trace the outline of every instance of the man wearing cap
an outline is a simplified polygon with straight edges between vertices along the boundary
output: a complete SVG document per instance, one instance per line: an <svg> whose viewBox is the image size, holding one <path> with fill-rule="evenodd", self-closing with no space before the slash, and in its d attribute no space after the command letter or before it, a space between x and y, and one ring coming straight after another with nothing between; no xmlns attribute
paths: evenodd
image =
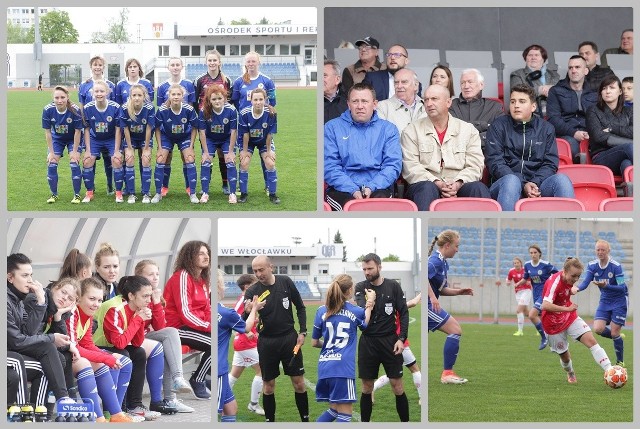
<svg viewBox="0 0 640 429"><path fill-rule="evenodd" d="M378 54L379 42L375 39L369 36L357 41L356 40L355 45L359 53L359 60L354 64L350 65L344 69L342 77L342 82L344 90L348 93L349 90L354 84L362 82L367 72L372 71L376 71L386 68L378 59Z"/></svg>
<svg viewBox="0 0 640 429"><path fill-rule="evenodd" d="M376 92L376 97L378 101L386 100L395 94L394 85L394 74L409 64L408 51L403 45L396 44L391 46L385 54L386 60L386 69L367 72L363 81L371 84ZM418 90L420 94L421 86Z"/></svg>

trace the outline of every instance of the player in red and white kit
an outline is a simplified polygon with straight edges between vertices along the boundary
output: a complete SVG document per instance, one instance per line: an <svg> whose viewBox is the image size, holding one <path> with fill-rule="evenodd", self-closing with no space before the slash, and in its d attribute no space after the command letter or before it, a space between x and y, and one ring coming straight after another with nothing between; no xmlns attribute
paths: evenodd
<svg viewBox="0 0 640 429"><path fill-rule="evenodd" d="M544 286L542 306L541 322L545 332L548 336L548 340L551 351L559 354L562 368L567 372L568 382L573 383L577 382L568 347L568 337L581 342L588 348L597 364L605 371L612 366L610 361L604 349L599 346L586 322L577 315L577 304L571 302L571 295L578 293L578 288L574 285L579 279L584 269L583 265L578 258L567 258L562 271L554 274L547 280Z"/></svg>
<svg viewBox="0 0 640 429"><path fill-rule="evenodd" d="M515 296L517 304L517 317L518 331L512 335L517 336L523 336L524 315L528 313L528 306L531 300L532 294L532 288L530 282L528 281L522 284L519 283L523 279L524 275L523 260L516 256L513 260L514 267L509 271L506 280L507 287L512 284L516 285L515 290Z"/></svg>
<svg viewBox="0 0 640 429"><path fill-rule="evenodd" d="M264 417L264 410L259 404L259 397L263 387L262 373L259 364L259 357L257 347L257 343L258 335L255 323L250 332L241 334L237 333L234 339L233 344L234 352L231 371L229 373L229 384L232 389L246 367L252 367L255 372L251 387L250 403L247 406L248 410ZM258 281L254 275L244 274L237 279L237 284L242 292L235 305L235 311L240 315L244 314L244 307L245 301L244 290Z"/></svg>

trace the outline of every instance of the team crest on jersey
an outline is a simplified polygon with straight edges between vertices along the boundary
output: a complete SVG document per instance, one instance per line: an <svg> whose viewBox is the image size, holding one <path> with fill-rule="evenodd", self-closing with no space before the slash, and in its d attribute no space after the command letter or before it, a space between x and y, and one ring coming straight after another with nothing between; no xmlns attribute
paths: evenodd
<svg viewBox="0 0 640 429"><path fill-rule="evenodd" d="M393 312L393 304L391 303L385 303L385 312L387 315L391 315Z"/></svg>
<svg viewBox="0 0 640 429"><path fill-rule="evenodd" d="M144 117L141 121L142 124L145 125L147 124L147 121Z"/></svg>
<svg viewBox="0 0 640 429"><path fill-rule="evenodd" d="M613 278L613 274L614 273L610 272L608 274L609 279Z"/></svg>
<svg viewBox="0 0 640 429"><path fill-rule="evenodd" d="M264 84L263 83L259 83L258 86L258 88L262 89L264 88Z"/></svg>
<svg viewBox="0 0 640 429"><path fill-rule="evenodd" d="M262 128L266 129L268 127L268 123L263 123L262 126Z"/></svg>
<svg viewBox="0 0 640 429"><path fill-rule="evenodd" d="M106 122L112 122L113 118L111 116L107 116L106 120L108 121Z"/></svg>
<svg viewBox="0 0 640 429"><path fill-rule="evenodd" d="M288 297L284 297L282 301L283 307L288 310L289 308L289 299Z"/></svg>
<svg viewBox="0 0 640 429"><path fill-rule="evenodd" d="M541 275L542 275L543 271L542 273L542 270L538 270L538 274Z"/></svg>
<svg viewBox="0 0 640 429"><path fill-rule="evenodd" d="M72 121L72 117L71 119L70 117L66 119L66 122L70 124Z"/></svg>
<svg viewBox="0 0 640 429"><path fill-rule="evenodd" d="M224 118L223 121L224 125L225 124L229 123L229 119L228 118Z"/></svg>
<svg viewBox="0 0 640 429"><path fill-rule="evenodd" d="M182 118L181 121L184 125L187 121L187 118Z"/></svg>

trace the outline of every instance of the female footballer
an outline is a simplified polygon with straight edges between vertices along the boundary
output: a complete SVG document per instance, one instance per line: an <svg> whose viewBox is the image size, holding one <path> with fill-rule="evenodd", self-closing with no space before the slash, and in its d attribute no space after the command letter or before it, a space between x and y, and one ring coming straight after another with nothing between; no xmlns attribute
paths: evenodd
<svg viewBox="0 0 640 429"><path fill-rule="evenodd" d="M517 324L518 328L517 332L512 335L516 336L523 336L524 314L528 312L528 306L531 300L531 284L528 282L524 282L524 284L520 284L520 281L524 276L523 260L516 256L513 260L513 268L509 270L506 280L507 287L513 284L519 284L521 285L515 287L515 296L517 304Z"/></svg>
<svg viewBox="0 0 640 429"><path fill-rule="evenodd" d="M152 83L148 79L144 78L144 74L140 62L134 58L130 58L125 62L126 78L121 80L116 84L115 97L116 102L121 105L126 102L130 94L130 87L135 84L140 84L146 87L149 97L150 102L153 102L154 98L154 88Z"/></svg>
<svg viewBox="0 0 640 429"><path fill-rule="evenodd" d="M47 178L51 193L47 203L55 203L58 198L58 163L66 147L70 159L71 174L74 197L70 202L76 204L80 203L81 173L79 163L80 158L79 149L83 127L81 112L79 107L71 103L68 90L62 86L55 86L53 93L53 101L44 107L42 115L42 127L45 131L45 138L48 148L47 161L48 165Z"/></svg>

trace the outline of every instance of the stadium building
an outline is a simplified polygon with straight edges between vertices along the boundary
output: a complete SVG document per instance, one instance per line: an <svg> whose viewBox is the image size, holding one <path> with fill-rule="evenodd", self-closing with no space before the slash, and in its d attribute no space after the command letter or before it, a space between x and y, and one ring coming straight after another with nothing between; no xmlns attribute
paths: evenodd
<svg viewBox="0 0 640 429"><path fill-rule="evenodd" d="M43 73L43 83L45 87L59 85L74 87L90 76L89 59L96 55L102 55L106 60L106 76L114 83L125 77L125 61L130 58L137 58L142 65L145 76L156 86L170 78L167 66L170 57L181 57L185 64L184 77L191 80L206 71L204 56L207 50L217 49L223 57L222 71L233 80L243 74L244 55L253 50L261 55L261 72L271 78L279 86L317 86L317 27L316 23L294 23L286 21L280 24L256 25L224 25L198 26L159 22L139 30L139 43L116 44L7 44L7 87L12 88L27 88L37 86L39 73Z"/></svg>

